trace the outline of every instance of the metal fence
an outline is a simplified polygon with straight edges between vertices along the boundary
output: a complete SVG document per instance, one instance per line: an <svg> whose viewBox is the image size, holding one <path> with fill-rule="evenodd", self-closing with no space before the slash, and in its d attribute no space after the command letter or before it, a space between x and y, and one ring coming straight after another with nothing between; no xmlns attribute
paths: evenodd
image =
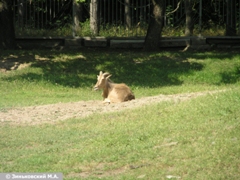
<svg viewBox="0 0 240 180"><path fill-rule="evenodd" d="M59 36L63 37L68 36L72 36L73 26L73 0L14 0L14 17L16 36L19 37L26 37ZM130 36L145 36L150 18L151 6L151 0L99 0L100 34L102 36L119 36L123 37ZM216 35L224 35L225 30L234 31L239 35L240 31L240 0L234 0L235 3L227 3L232 0L213 0L209 1L199 0L195 0L193 4L193 14L195 34L204 33L204 31L214 29L214 28L219 30L219 34L214 34ZM184 0L166 0L165 29L162 35L171 36L182 36L185 24L185 11ZM73 34L77 36L91 36L91 32L89 26L89 17L90 19L89 6L90 0L80 4L79 8L78 17L80 21L80 29Z"/></svg>

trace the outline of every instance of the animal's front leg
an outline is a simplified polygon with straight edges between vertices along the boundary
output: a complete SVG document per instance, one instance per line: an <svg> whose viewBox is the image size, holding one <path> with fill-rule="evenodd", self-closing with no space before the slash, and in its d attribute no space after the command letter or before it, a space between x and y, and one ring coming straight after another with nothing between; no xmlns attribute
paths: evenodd
<svg viewBox="0 0 240 180"><path fill-rule="evenodd" d="M112 102L107 98L105 98L103 102L104 104L107 103L105 104L110 104Z"/></svg>

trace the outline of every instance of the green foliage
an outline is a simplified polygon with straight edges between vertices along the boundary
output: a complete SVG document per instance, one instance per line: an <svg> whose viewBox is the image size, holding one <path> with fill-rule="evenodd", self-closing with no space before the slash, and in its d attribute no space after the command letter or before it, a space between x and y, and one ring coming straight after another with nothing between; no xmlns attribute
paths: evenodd
<svg viewBox="0 0 240 180"><path fill-rule="evenodd" d="M82 3L86 2L86 0L74 0L78 3Z"/></svg>
<svg viewBox="0 0 240 180"><path fill-rule="evenodd" d="M126 29L125 26L121 25L112 25L108 24L104 25L101 25L99 36L110 37L142 37L146 35L148 26L146 23L140 23L140 26L129 28L131 29ZM29 27L23 28L25 29L18 28L16 29L16 33L17 37L24 37L28 36L37 37L71 37L72 35L72 26L73 25L69 24L62 27L49 30L47 29L36 29ZM220 26L208 28L203 28L200 33L198 26L194 30L194 35L196 36L200 34L204 36L223 36L225 32L225 27ZM183 26L179 26L175 27L165 26L162 32L162 36L167 37L180 37L184 36L184 28ZM90 28L90 21L89 19L84 22L80 23L80 29L76 32L76 36L83 37L89 36L90 37L91 37L95 36L91 33ZM57 21L55 25L60 25L61 23Z"/></svg>
<svg viewBox="0 0 240 180"><path fill-rule="evenodd" d="M88 18L85 22L81 23L80 22L81 29L78 33L77 31L77 35L81 37L87 36L91 36L89 37L93 36L91 31L90 28L90 21Z"/></svg>

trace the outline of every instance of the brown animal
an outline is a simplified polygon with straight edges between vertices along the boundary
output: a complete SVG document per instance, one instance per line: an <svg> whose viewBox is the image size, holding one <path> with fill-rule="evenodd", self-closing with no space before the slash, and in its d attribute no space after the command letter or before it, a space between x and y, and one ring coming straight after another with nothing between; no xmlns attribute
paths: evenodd
<svg viewBox="0 0 240 180"><path fill-rule="evenodd" d="M103 103L114 103L128 101L134 99L136 98L128 86L125 84L124 83L118 84L113 83L109 78L112 75L106 72L104 74L101 70L98 76L97 74L97 82L95 86L94 85L94 90L103 89L103 91L102 95L104 99Z"/></svg>

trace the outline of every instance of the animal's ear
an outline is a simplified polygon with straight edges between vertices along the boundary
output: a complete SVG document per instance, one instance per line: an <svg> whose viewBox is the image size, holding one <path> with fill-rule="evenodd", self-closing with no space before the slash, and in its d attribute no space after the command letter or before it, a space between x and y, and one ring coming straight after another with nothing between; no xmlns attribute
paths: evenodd
<svg viewBox="0 0 240 180"><path fill-rule="evenodd" d="M102 75L102 71L100 71L99 75Z"/></svg>
<svg viewBox="0 0 240 180"><path fill-rule="evenodd" d="M110 74L105 78L108 79L113 75Z"/></svg>

